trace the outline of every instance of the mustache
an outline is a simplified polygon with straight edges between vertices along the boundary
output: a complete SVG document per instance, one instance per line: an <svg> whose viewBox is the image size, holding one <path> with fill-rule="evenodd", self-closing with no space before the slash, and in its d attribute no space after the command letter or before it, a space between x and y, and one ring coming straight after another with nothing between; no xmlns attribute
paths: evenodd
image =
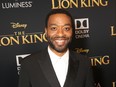
<svg viewBox="0 0 116 87"><path fill-rule="evenodd" d="M55 39L65 39L65 40L70 38L63 36L58 36L56 37L52 38Z"/></svg>
<svg viewBox="0 0 116 87"><path fill-rule="evenodd" d="M54 37L55 39L60 38L64 38L65 39L69 37L63 36L56 36Z"/></svg>

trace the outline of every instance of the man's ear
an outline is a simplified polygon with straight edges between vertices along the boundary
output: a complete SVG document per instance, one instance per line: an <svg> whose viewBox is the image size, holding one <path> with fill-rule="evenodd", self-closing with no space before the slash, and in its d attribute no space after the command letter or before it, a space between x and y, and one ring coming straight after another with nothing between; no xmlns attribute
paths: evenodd
<svg viewBox="0 0 116 87"><path fill-rule="evenodd" d="M45 34L47 34L47 29L45 27Z"/></svg>
<svg viewBox="0 0 116 87"><path fill-rule="evenodd" d="M47 28L45 28L45 36L47 39Z"/></svg>

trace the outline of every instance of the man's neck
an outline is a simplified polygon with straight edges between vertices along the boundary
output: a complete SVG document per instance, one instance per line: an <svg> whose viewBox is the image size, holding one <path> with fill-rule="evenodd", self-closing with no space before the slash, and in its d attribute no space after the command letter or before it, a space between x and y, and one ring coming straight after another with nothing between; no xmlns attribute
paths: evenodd
<svg viewBox="0 0 116 87"><path fill-rule="evenodd" d="M61 57L66 53L67 49L65 51L61 52L59 52L49 46L48 46L52 52L56 54L57 56Z"/></svg>

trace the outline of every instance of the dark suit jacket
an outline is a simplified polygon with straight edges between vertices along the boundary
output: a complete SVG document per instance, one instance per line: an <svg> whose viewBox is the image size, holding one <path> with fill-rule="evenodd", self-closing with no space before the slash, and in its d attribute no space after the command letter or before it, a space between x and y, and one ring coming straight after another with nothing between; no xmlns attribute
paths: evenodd
<svg viewBox="0 0 116 87"><path fill-rule="evenodd" d="M21 69L19 79L19 87L60 87L60 85L57 78L51 62L47 49L44 50L39 52L35 54L33 54L24 59L21 64ZM66 79L64 86L65 87L94 87L94 85L92 73L90 65L90 63L89 59L74 52L70 51L69 54L69 64L68 71Z"/></svg>

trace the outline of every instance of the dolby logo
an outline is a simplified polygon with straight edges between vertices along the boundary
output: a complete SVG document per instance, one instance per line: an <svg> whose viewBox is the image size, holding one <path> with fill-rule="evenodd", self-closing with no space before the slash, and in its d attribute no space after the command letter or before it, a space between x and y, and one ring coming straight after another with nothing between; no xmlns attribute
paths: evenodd
<svg viewBox="0 0 116 87"><path fill-rule="evenodd" d="M81 18L79 19L75 19L75 29L88 29L89 27L89 19L87 18Z"/></svg>
<svg viewBox="0 0 116 87"><path fill-rule="evenodd" d="M75 37L76 39L83 38L89 38L90 37L89 32L89 19L87 18L77 18L79 19L75 19Z"/></svg>
<svg viewBox="0 0 116 87"><path fill-rule="evenodd" d="M16 60L17 66L21 66L21 60L27 56L31 55L29 54L24 54L22 55L16 55Z"/></svg>
<svg viewBox="0 0 116 87"><path fill-rule="evenodd" d="M16 55L16 61L18 74L20 74L21 63L22 59L23 59L31 54L23 54L21 55Z"/></svg>

